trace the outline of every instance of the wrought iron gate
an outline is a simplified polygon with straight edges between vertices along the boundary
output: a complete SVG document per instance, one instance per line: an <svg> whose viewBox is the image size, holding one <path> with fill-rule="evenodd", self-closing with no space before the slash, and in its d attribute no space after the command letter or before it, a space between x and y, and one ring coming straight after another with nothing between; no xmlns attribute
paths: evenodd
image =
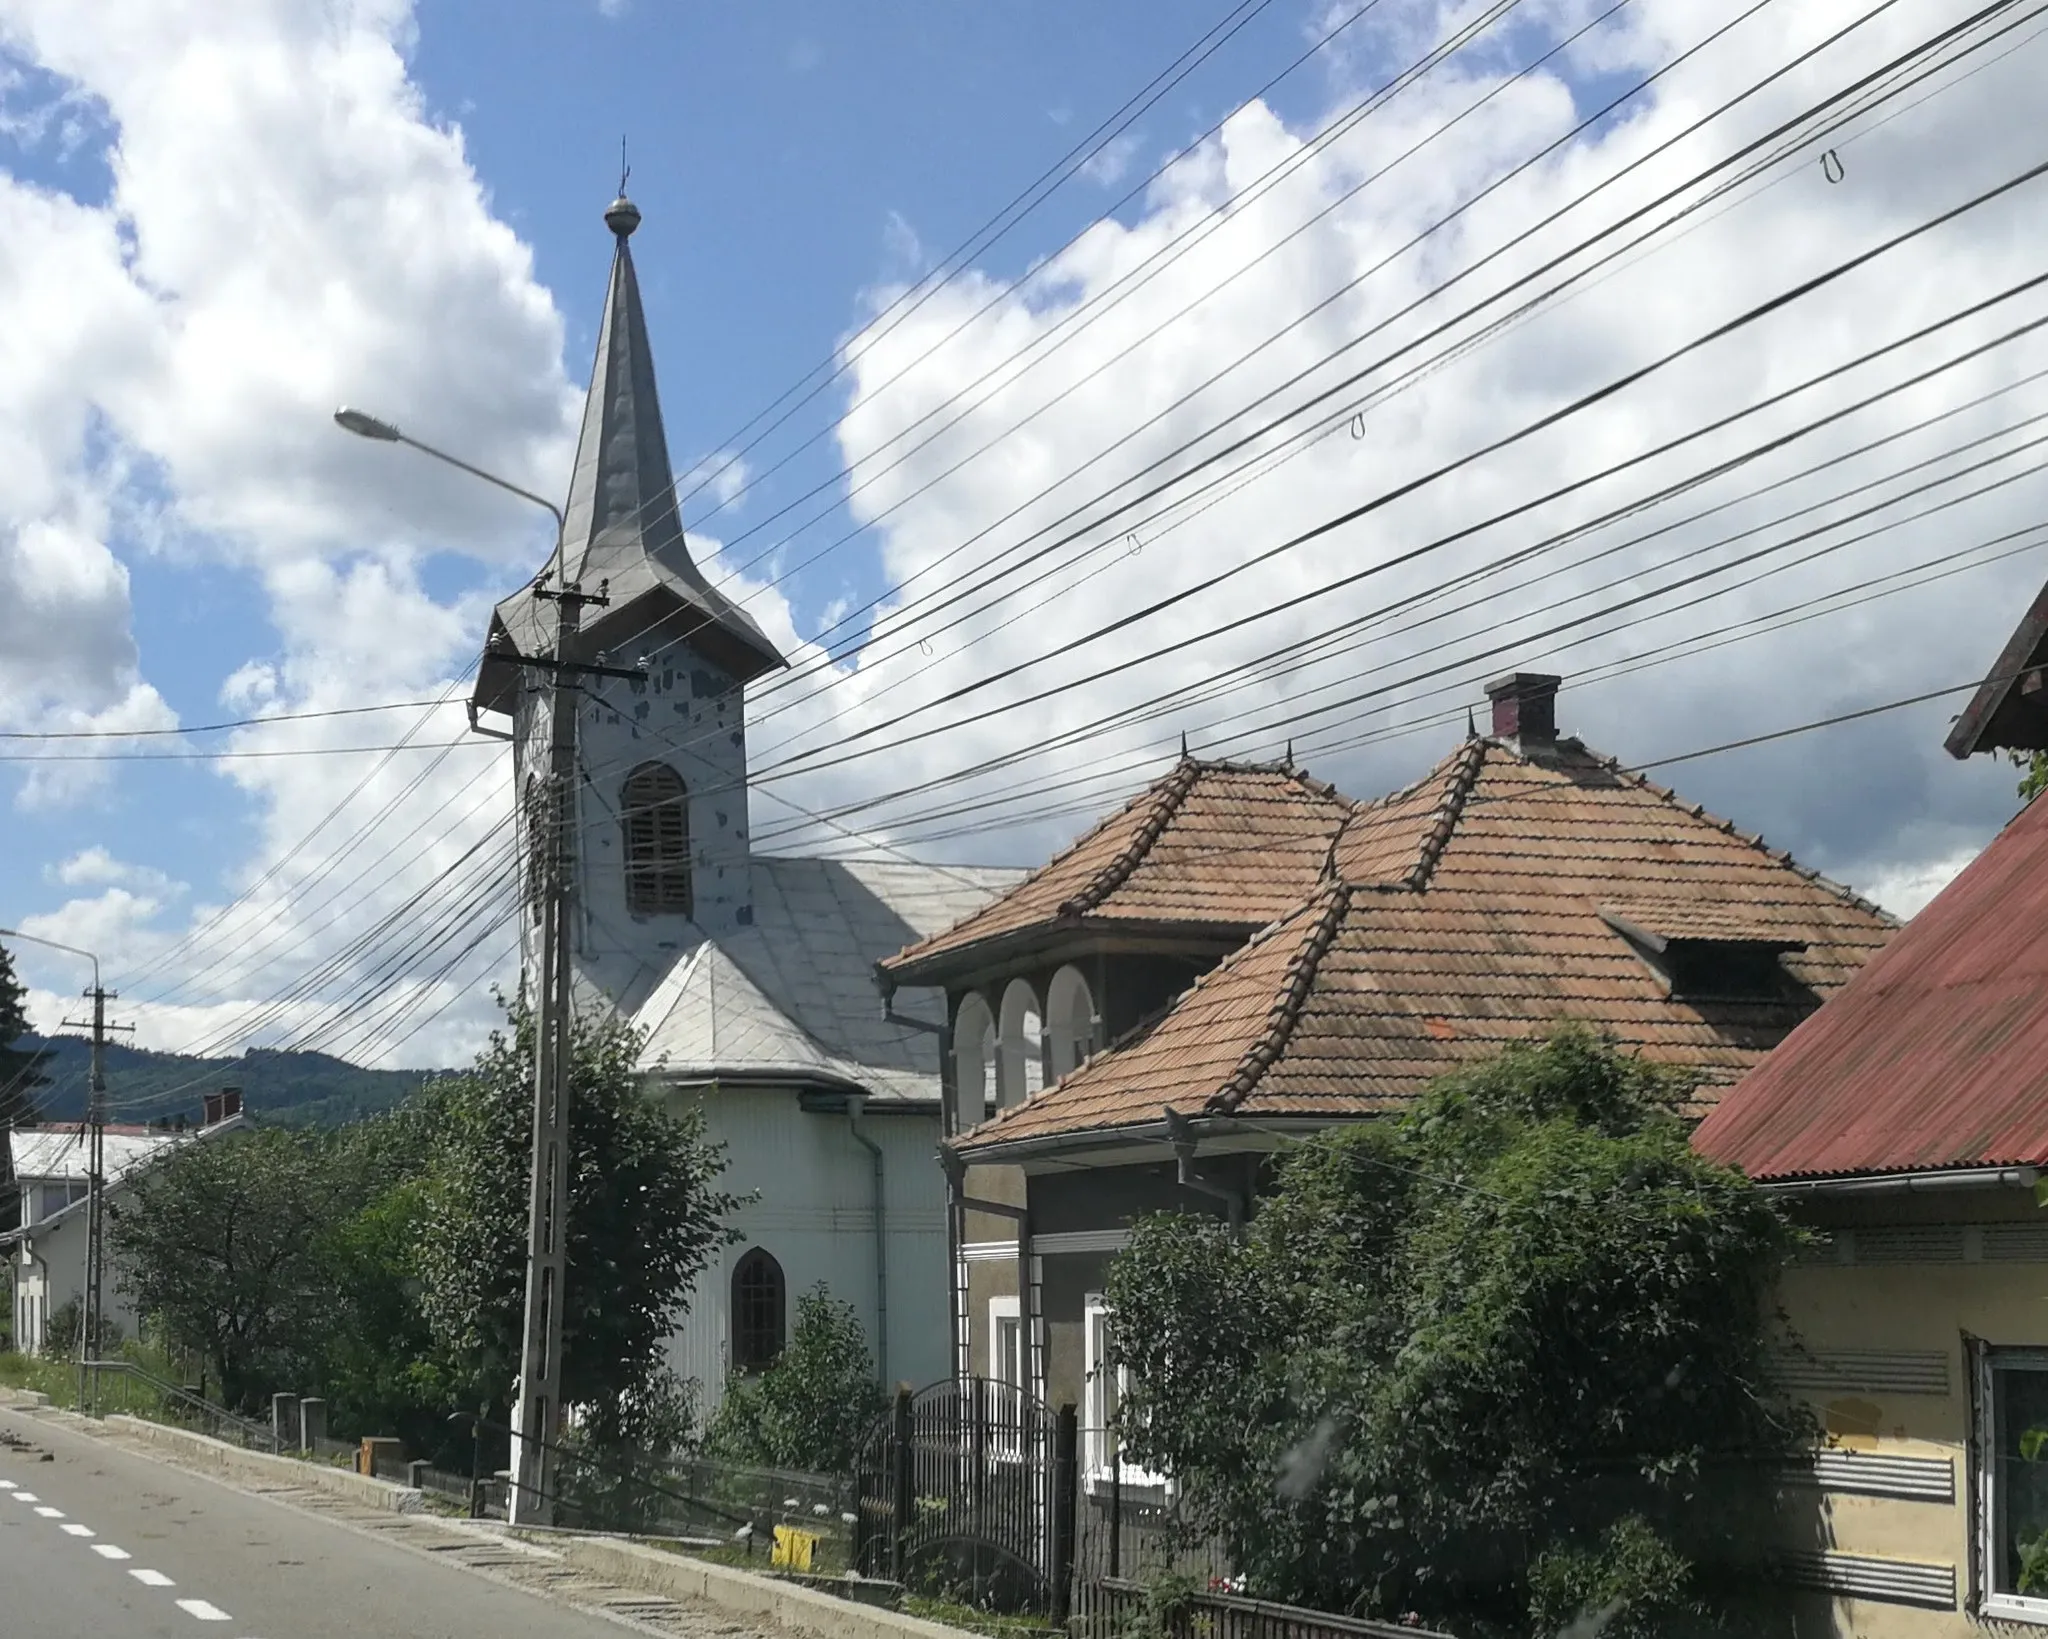
<svg viewBox="0 0 2048 1639"><path fill-rule="evenodd" d="M869 1432L856 1463L855 1564L862 1574L952 1594L980 1607L1039 1610L1064 1621L1069 1601L1074 1527L1076 1421L1071 1405L1056 1412L1016 1386L970 1376L899 1393L889 1413Z"/></svg>

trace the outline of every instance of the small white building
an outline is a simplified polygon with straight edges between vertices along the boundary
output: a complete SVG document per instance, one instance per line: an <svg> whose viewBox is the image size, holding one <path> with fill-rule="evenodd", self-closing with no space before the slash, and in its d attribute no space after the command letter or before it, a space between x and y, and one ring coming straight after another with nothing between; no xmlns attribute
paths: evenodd
<svg viewBox="0 0 2048 1639"><path fill-rule="evenodd" d="M664 1104L702 1107L710 1138L726 1148L724 1186L747 1199L733 1221L743 1238L702 1281L669 1354L710 1411L731 1371L759 1369L782 1348L798 1296L820 1282L857 1310L884 1381L932 1382L950 1371L945 1183L935 1154L941 1133L940 1017L886 1016L874 963L959 920L1021 876L1018 871L761 856L750 846L745 687L785 664L757 623L706 579L684 541L629 238L641 213L622 197L606 213L616 249L567 505L559 583L607 593L607 604L583 609L572 653L556 658L554 605L529 585L495 608L471 708L509 719L529 890L524 969L537 971L537 871L551 747L540 674L523 657L648 668L646 681L577 675L577 773L564 849L576 888L571 958L579 1007L613 1007L649 1035L642 1068Z"/></svg>
<svg viewBox="0 0 2048 1639"><path fill-rule="evenodd" d="M7 1247L14 1278L13 1333L17 1350L42 1353L50 1316L68 1303L82 1302L86 1286L89 1153L83 1125L16 1126L8 1135L10 1165L20 1196L20 1222L0 1236L0 1244ZM245 1121L238 1092L226 1106L209 1094L204 1124L185 1129L113 1124L103 1128L103 1205L118 1198L148 1166L179 1146L240 1129ZM136 1317L110 1267L101 1292L105 1318L127 1337L135 1334Z"/></svg>

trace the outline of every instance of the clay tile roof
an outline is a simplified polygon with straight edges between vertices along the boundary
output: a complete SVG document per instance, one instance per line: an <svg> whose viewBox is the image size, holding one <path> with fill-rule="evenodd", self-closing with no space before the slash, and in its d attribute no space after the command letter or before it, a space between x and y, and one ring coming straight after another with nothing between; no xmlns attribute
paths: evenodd
<svg viewBox="0 0 2048 1639"><path fill-rule="evenodd" d="M955 925L878 964L894 983L921 983L983 955L992 943L1087 926L1173 925L1241 937L1293 909L1318 880L1350 805L1333 791L1293 768L1206 762L1184 757L1169 773L1022 882Z"/></svg>
<svg viewBox="0 0 2048 1639"><path fill-rule="evenodd" d="M1154 1027L1098 1056L1037 1097L1002 1111L960 1142L963 1151L1028 1140L1053 1140L1157 1123L1164 1107L1240 1119L1355 1116L1404 1107L1432 1078L1570 1018L1610 1033L1625 1047L1698 1076L1693 1114L1703 1111L1883 945L1895 925L1881 910L1571 740L1530 759L1494 740L1471 740L1407 791L1356 809L1331 852L1336 875L1185 993ZM1722 1001L1674 995L1600 911L1619 901L1671 928L1779 944L1796 985L1777 997Z"/></svg>
<svg viewBox="0 0 2048 1639"><path fill-rule="evenodd" d="M1899 1172L1974 1166L2048 1165L2048 898L2048 799L2036 799L1866 967L1736 1088L1695 1134L1696 1148L1762 1179Z"/></svg>
<svg viewBox="0 0 2048 1639"><path fill-rule="evenodd" d="M1599 906L1602 917L1619 930L1657 949L1687 943L1764 945L1787 949L1801 948L1806 941L1788 926L1778 907L1718 906L1686 900L1633 899L1604 901Z"/></svg>

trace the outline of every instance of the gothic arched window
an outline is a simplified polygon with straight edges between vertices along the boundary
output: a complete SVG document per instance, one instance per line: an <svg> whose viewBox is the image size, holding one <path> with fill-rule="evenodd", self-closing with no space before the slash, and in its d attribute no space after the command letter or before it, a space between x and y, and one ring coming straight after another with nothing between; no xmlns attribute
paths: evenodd
<svg viewBox="0 0 2048 1639"><path fill-rule="evenodd" d="M781 1354L785 1341L785 1278L779 1263L766 1251L756 1246L744 1254L736 1265L732 1277L731 1302L732 1366L737 1370L750 1372L765 1369Z"/></svg>
<svg viewBox="0 0 2048 1639"><path fill-rule="evenodd" d="M622 787L621 813L624 833L624 863L627 909L634 914L692 914L692 895L687 795L681 778L665 764L648 763L632 771Z"/></svg>

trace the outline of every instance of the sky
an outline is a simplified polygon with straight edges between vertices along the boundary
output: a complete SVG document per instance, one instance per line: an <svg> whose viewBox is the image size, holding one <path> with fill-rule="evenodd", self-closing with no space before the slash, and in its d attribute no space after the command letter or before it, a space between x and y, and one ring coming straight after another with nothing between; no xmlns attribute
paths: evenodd
<svg viewBox="0 0 2048 1639"><path fill-rule="evenodd" d="M511 781L502 746L468 735L460 708L490 605L540 564L545 515L402 450L347 439L328 415L352 402L544 495L563 492L612 248L601 218L626 162L667 431L697 558L792 660L749 692L753 835L771 851L1034 864L1191 749L1297 762L1361 798L1416 780L1455 744L1487 678L1518 667L1564 673L1560 724L1904 915L1926 901L2014 811L2014 770L1940 751L1963 694L1742 750L1664 761L1981 676L2048 568L2032 418L2045 413L2039 253L2028 100L2048 61L2027 5L1943 39L1971 8L1936 0L1724 6L1686 0L1252 0L1209 8L349 0L0 1L0 747L0 924L95 950L148 1046L316 1045L385 1065L459 1062L492 1021ZM35 1018L53 1025L89 976L77 961L21 944Z"/></svg>

